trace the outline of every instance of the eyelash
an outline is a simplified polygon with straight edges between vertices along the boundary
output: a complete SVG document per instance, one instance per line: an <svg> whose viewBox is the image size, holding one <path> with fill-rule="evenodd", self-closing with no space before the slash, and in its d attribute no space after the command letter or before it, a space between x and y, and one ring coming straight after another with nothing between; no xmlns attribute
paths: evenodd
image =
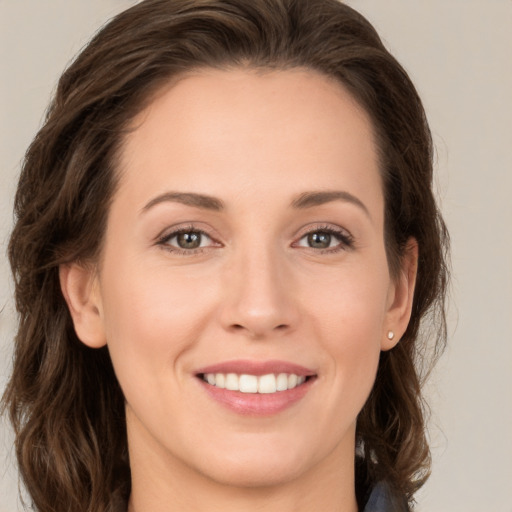
<svg viewBox="0 0 512 512"><path fill-rule="evenodd" d="M311 250L317 254L331 254L351 249L355 246L353 236L344 230L325 225L321 226L317 226L303 233L298 240L291 245L294 247L303 247ZM185 249L170 245L170 241L181 234L190 233L194 233L211 240L213 244L222 245L215 241L207 232L192 225L188 225L177 229L158 238L157 244L166 250L177 255L190 256L199 254L212 247L211 246L201 247L190 249ZM324 233L335 237L339 243L335 246L322 249L298 245L301 240L315 233Z"/></svg>
<svg viewBox="0 0 512 512"><path fill-rule="evenodd" d="M346 230L328 225L321 225L307 231L300 236L299 242L309 235L316 233L325 233L332 236L337 239L339 243L333 247L330 247L322 249L318 249L311 247L304 247L320 254L331 254L352 249L354 246L354 238ZM297 241L292 245L297 247Z"/></svg>
<svg viewBox="0 0 512 512"><path fill-rule="evenodd" d="M207 232L191 225L179 228L158 238L157 244L166 250L177 255L189 256L199 254L210 247L200 247L193 249L184 249L176 246L170 245L170 241L181 234L190 233L194 233L198 234L202 237L206 237L216 243L212 237Z"/></svg>

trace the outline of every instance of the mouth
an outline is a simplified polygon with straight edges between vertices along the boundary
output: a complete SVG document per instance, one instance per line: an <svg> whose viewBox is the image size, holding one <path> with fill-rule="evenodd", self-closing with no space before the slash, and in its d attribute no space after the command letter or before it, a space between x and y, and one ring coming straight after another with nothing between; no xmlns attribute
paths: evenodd
<svg viewBox="0 0 512 512"><path fill-rule="evenodd" d="M232 361L206 367L198 370L195 375L208 396L233 412L244 415L255 416L266 416L278 413L290 407L298 402L308 393L318 376L314 371L299 365L281 361Z"/></svg>
<svg viewBox="0 0 512 512"><path fill-rule="evenodd" d="M311 380L313 376L298 375L294 373L282 373L276 374L272 373L261 375L226 373L202 373L197 376L211 386L232 391L238 391L242 393L255 394L272 394L290 390L302 385L307 381Z"/></svg>

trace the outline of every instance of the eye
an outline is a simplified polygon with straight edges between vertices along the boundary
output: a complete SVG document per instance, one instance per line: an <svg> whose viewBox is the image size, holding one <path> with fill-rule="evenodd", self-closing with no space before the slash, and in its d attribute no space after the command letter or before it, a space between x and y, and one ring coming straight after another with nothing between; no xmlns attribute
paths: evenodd
<svg viewBox="0 0 512 512"><path fill-rule="evenodd" d="M195 250L200 249L214 245L212 239L204 232L200 230L185 228L167 234L160 239L158 243L170 250L174 250L186 252L192 252Z"/></svg>
<svg viewBox="0 0 512 512"><path fill-rule="evenodd" d="M310 233L305 237L307 241L308 246L312 248L324 249L327 248L332 247L332 241L338 242L330 233L326 232L313 232L315 233Z"/></svg>
<svg viewBox="0 0 512 512"><path fill-rule="evenodd" d="M300 247L304 247L321 250L332 250L329 252L334 252L337 250L342 250L350 248L353 246L353 241L351 236L344 231L331 228L322 228L309 232L301 237L296 245Z"/></svg>

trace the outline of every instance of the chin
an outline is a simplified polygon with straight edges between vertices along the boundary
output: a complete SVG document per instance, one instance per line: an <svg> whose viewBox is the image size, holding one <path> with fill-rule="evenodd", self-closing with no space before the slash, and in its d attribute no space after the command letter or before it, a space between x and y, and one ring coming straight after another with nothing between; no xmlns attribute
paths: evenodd
<svg viewBox="0 0 512 512"><path fill-rule="evenodd" d="M316 459L305 454L303 449L296 447L287 447L282 443L277 450L271 446L263 447L259 445L254 449L239 450L233 449L226 453L212 454L207 457L203 456L199 469L202 474L213 481L225 485L248 488L255 487L268 487L285 484L298 478L303 474L307 472L309 467L316 464Z"/></svg>
<svg viewBox="0 0 512 512"><path fill-rule="evenodd" d="M253 461L245 461L235 465L224 462L222 467L208 468L205 474L210 479L220 484L232 487L247 488L260 488L271 487L285 484L298 478L302 473L303 468L299 468L295 465L280 464L272 465L256 463Z"/></svg>

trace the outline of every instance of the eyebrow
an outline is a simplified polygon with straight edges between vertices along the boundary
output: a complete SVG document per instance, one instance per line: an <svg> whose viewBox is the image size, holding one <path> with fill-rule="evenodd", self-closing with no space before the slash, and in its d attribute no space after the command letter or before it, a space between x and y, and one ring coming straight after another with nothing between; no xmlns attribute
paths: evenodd
<svg viewBox="0 0 512 512"><path fill-rule="evenodd" d="M173 192L166 192L150 200L142 209L142 214L156 205L165 202L177 202L189 206L215 211L220 211L224 209L224 204L221 200L211 196L195 193Z"/></svg>
<svg viewBox="0 0 512 512"><path fill-rule="evenodd" d="M305 209L325 204L334 201L340 201L352 204L358 207L370 218L370 214L368 209L362 201L347 191L313 191L311 192L307 192L300 194L297 198L292 201L291 206L295 209Z"/></svg>
<svg viewBox="0 0 512 512"><path fill-rule="evenodd" d="M196 193L174 192L166 192L152 199L143 207L141 212L144 213L156 205L165 202L175 202L194 207L215 211L222 211L224 208L224 203L219 199L212 196ZM292 201L291 207L295 209L305 209L335 201L347 202L360 208L370 218L369 211L362 201L347 191L312 191L302 193Z"/></svg>

